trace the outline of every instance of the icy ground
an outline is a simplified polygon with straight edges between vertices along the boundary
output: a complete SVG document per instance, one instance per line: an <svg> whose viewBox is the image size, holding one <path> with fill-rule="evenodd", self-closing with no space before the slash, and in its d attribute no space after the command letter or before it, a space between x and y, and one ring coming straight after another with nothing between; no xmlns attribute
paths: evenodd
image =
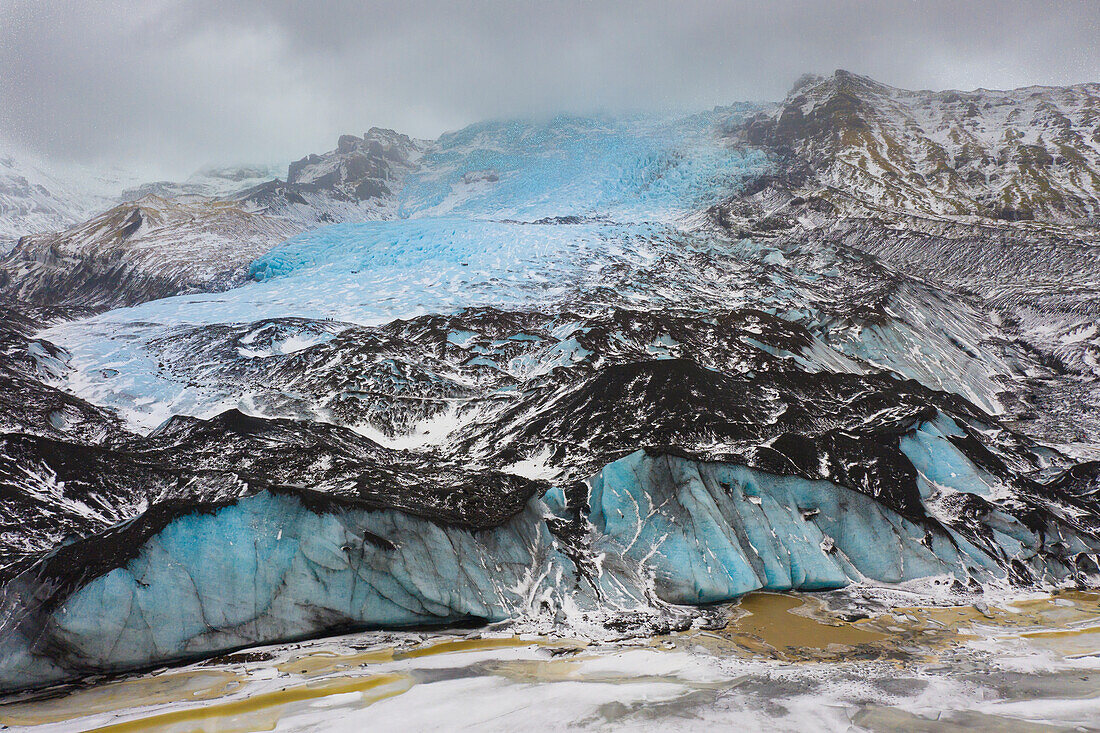
<svg viewBox="0 0 1100 733"><path fill-rule="evenodd" d="M291 731L476 729L481 730L712 730L716 727L789 731L837 731L990 730L1023 732L1096 730L1100 723L1097 705L1100 612L1095 594L1019 595L972 605L914 607L903 594L867 591L811 597L752 595L732 612L740 617L719 631L687 631L634 642L597 644L574 638L517 635L506 629L461 633L372 633L247 650L199 664L110 680L45 696L26 696L0 704L0 726L44 733L77 730L262 730Z"/></svg>
<svg viewBox="0 0 1100 733"><path fill-rule="evenodd" d="M165 383L147 346L181 324L245 323L264 319L294 317L366 324L485 305L513 307L549 304L559 309L581 302L602 289L616 288L618 300L658 306L682 305L683 292L655 291L650 275L673 265L688 289L730 294L730 287L715 289L695 272L690 251L712 249L706 240L694 240L682 229L687 216L714 203L772 165L762 151L733 148L721 134L755 108L744 105L686 117L642 115L626 118L557 118L541 123L500 122L475 125L442 138L399 192L399 220L328 226L293 238L252 264L254 282L225 293L181 296L112 311L99 317L67 324L45 335L73 351L74 392L130 414L139 429L149 430L171 414L209 415L210 404L196 404L185 385ZM98 377L105 371L120 373L109 385Z"/></svg>

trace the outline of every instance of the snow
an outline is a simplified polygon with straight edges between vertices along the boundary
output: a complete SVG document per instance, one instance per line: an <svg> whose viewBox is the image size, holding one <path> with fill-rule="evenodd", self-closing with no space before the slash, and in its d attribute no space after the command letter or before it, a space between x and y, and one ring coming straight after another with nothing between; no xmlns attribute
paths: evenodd
<svg viewBox="0 0 1100 733"><path fill-rule="evenodd" d="M501 468L502 472L510 473L532 479L552 480L561 472L551 464L551 451L547 448L541 452L527 457L514 463L506 465Z"/></svg>
<svg viewBox="0 0 1100 733"><path fill-rule="evenodd" d="M449 436L472 419L473 415L463 414L459 404L453 404L450 408L438 414L415 423L408 432L393 436L389 435L370 423L365 423L353 426L355 431L388 448L402 450L415 450L444 444Z"/></svg>
<svg viewBox="0 0 1100 733"><path fill-rule="evenodd" d="M0 242L30 234L64 229L112 206L123 189L141 182L136 173L119 169L51 163L0 138Z"/></svg>

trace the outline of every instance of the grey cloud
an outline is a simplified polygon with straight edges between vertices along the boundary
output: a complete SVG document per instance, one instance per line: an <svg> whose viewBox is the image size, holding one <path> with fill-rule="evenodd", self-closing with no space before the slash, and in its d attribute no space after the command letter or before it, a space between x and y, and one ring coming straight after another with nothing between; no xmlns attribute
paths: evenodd
<svg viewBox="0 0 1100 733"><path fill-rule="evenodd" d="M860 0L763 2L554 0L502 2L306 2L237 0L79 2L0 0L0 135L51 157L85 161L111 161L152 166L165 175L182 175L209 161L279 161L331 147L337 134L382 125L427 138L482 118L610 108L704 108L737 100L779 99L800 73L847 68L899 86L919 88L1007 87L1100 80L1100 4L1094 0L1050 2Z"/></svg>

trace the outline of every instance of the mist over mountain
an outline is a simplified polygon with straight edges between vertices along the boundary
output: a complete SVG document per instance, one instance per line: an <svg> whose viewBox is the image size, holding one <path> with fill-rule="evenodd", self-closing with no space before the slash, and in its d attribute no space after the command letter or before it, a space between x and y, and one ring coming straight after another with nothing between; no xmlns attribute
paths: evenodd
<svg viewBox="0 0 1100 733"><path fill-rule="evenodd" d="M1068 85L1100 79L1099 10L1092 0L1032 0L1026 3L889 0L874 2L787 0L778 3L644 0L627 12L617 3L559 0L537 3L463 3L442 7L432 0L332 1L319 4L244 1L230 4L208 0L162 3L114 0L93 5L7 0L0 7L0 128L17 145L51 161L138 168L146 179L181 180L203 165L269 164L324 150L341 131L358 134L372 125L427 139L484 120L664 110L686 113L739 100L780 100L800 73L850 69L897 87L912 89L1011 89L1035 84Z"/></svg>

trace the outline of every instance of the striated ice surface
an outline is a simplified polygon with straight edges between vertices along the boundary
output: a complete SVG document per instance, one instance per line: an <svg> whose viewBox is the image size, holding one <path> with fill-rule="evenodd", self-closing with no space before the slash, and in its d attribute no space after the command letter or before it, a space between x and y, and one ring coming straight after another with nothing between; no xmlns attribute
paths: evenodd
<svg viewBox="0 0 1100 733"><path fill-rule="evenodd" d="M916 525L867 496L827 482L775 475L740 466L637 451L608 465L588 481L587 510L580 518L583 535L563 544L560 526L578 511L557 488L498 527L477 532L438 524L392 510L374 511L328 504L319 507L297 495L263 491L217 509L186 512L143 540L131 559L61 596L31 568L5 588L4 608L12 610L0 636L0 687L10 688L53 681L91 670L132 668L237 647L352 628L411 626L469 619L527 621L577 629L622 613L655 617L679 604L704 604L732 599L754 590L816 590L842 587L855 580L895 583L940 576L997 582L1004 562L937 525ZM940 436L920 430L907 451L936 450ZM1042 576L1062 578L1065 568L1034 562ZM962 489L978 475L972 468L956 482ZM1016 557L1027 559L1027 546L1016 541ZM1008 530L992 515L989 531Z"/></svg>
<svg viewBox="0 0 1100 733"><path fill-rule="evenodd" d="M937 487L988 497L992 495L996 480L969 461L965 455L947 437L965 435L955 422L948 417L940 415L936 420L922 423L912 433L901 436L900 445L902 451L918 471L918 483L923 497L928 498Z"/></svg>
<svg viewBox="0 0 1100 733"><path fill-rule="evenodd" d="M217 510L184 515L145 541L133 559L85 585L30 627L42 627L33 637L7 629L1 640L0 689L61 679L67 666L120 669L277 639L295 638L339 629L451 623L471 618L498 621L549 608L559 589L569 587L576 568L556 548L536 503L502 526L479 532L441 526L394 511L316 511L295 497L263 492ZM619 583L604 589L603 604L644 606L644 599L624 597L623 590L638 583ZM593 594L581 592L570 598L571 608L597 609ZM5 608L25 606L29 599L16 596L19 580L6 588ZM63 658L52 657L51 649L66 648Z"/></svg>
<svg viewBox="0 0 1100 733"><path fill-rule="evenodd" d="M943 575L966 576L1002 573L978 551L973 557L957 551L944 531L933 532L904 518L865 495L825 481L775 475L731 464L699 462L670 456L651 457L639 451L604 468L591 482L592 523L616 551L642 564L655 577L655 588L663 599L677 603L708 603L728 599L755 590L820 590L840 587L861 579L892 583Z"/></svg>
<svg viewBox="0 0 1100 733"><path fill-rule="evenodd" d="M656 255L656 245L648 243L669 230L661 225L624 225L592 223L546 225L445 218L330 225L291 239L255 261L251 266L252 282L228 292L178 296L111 311L84 323L92 330L100 325L129 324L141 327L237 322L293 316L371 324L433 312L449 312L460 307L483 305L510 306L548 300L594 280L601 264L624 253L640 261Z"/></svg>
<svg viewBox="0 0 1100 733"><path fill-rule="evenodd" d="M544 122L502 121L479 123L441 137L421 160L421 169L408 177L399 193L399 215L420 217L452 214L481 218L510 218L528 220L567 216L596 217L633 221L669 221L676 216L717 203L753 172L761 172L773 165L762 150L732 150L721 135L758 109L752 105L742 104L684 117L648 114L584 117L561 115Z"/></svg>

